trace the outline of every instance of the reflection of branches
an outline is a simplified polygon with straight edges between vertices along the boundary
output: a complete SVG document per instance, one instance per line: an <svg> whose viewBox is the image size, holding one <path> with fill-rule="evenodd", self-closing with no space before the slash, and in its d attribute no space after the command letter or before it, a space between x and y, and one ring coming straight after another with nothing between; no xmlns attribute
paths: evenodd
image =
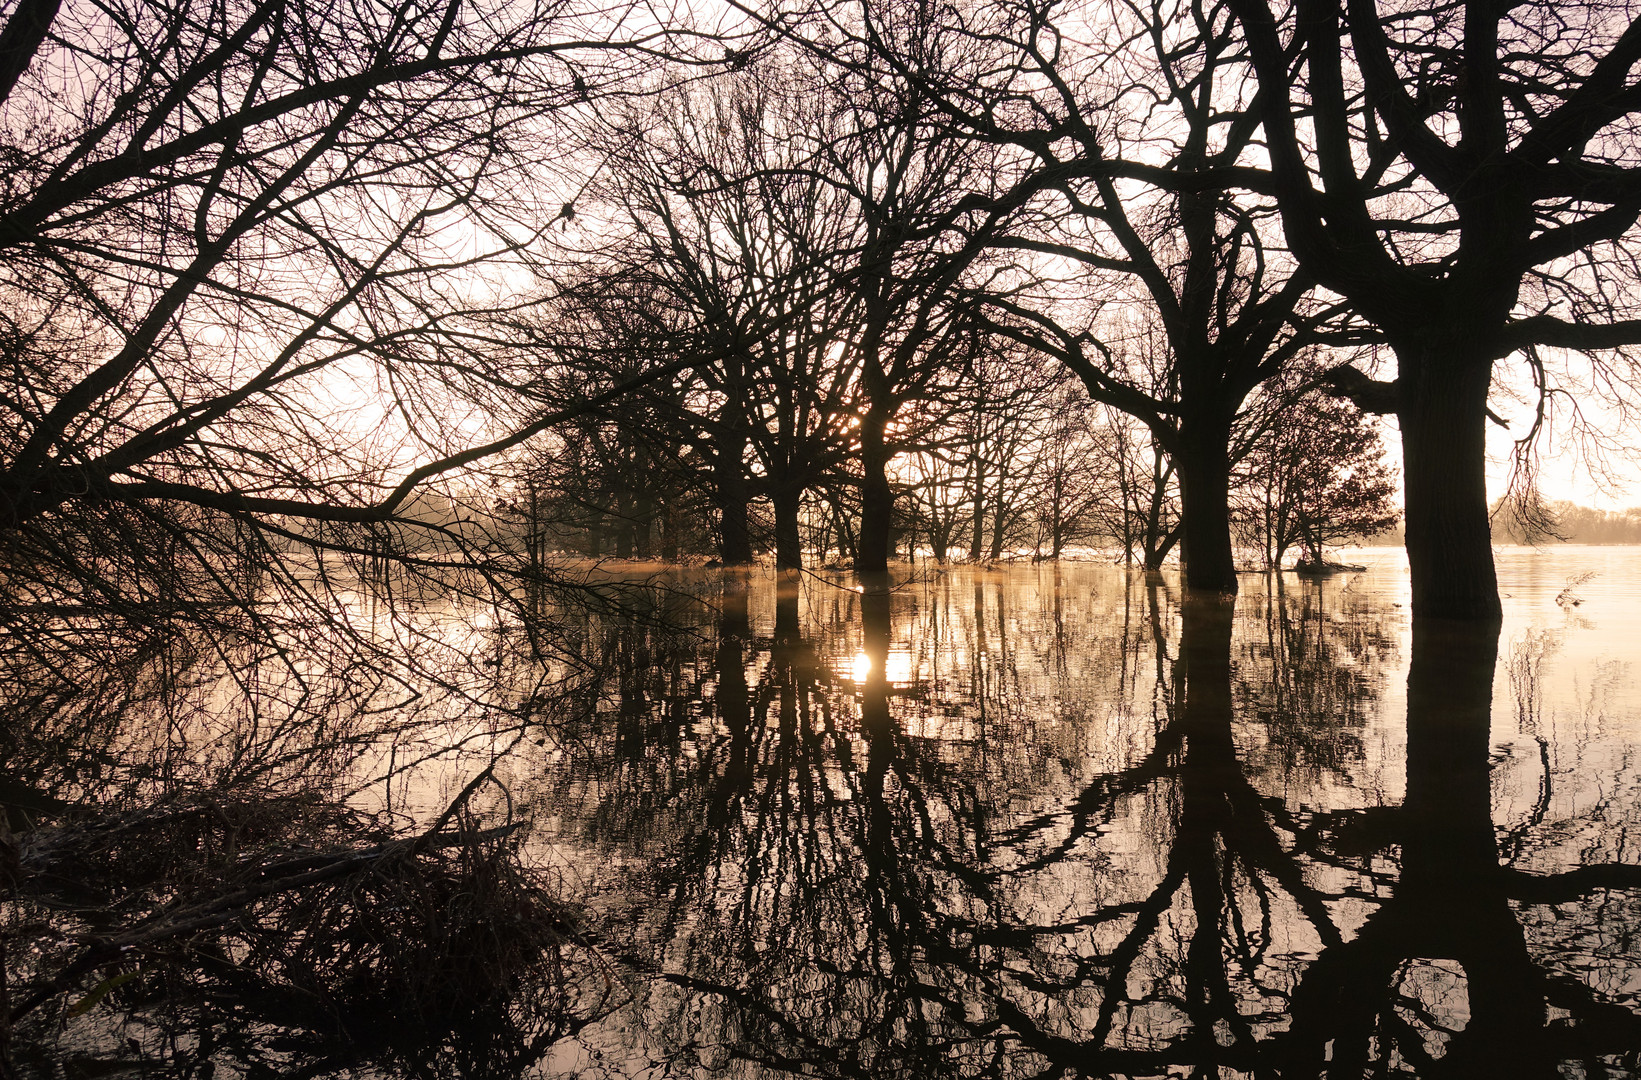
<svg viewBox="0 0 1641 1080"><path fill-rule="evenodd" d="M1561 635L1558 631L1541 628L1532 628L1522 638L1512 643L1506 663L1506 670L1512 694L1516 722L1520 731L1537 737L1540 732L1542 700L1541 680L1545 663L1561 646Z"/></svg>
<svg viewBox="0 0 1641 1080"><path fill-rule="evenodd" d="M1515 870L1502 871L1507 875L1505 889L1512 898L1526 903L1553 905L1573 902L1599 890L1641 888L1641 865L1607 863L1584 866L1559 874L1537 875Z"/></svg>
<svg viewBox="0 0 1641 1080"><path fill-rule="evenodd" d="M1275 591L1265 597L1263 635L1251 635L1243 645L1236 689L1241 711L1254 713L1263 723L1264 733L1280 756L1275 764L1286 773L1302 767L1339 773L1364 755L1359 732L1371 715L1379 695L1379 673L1393 658L1396 644L1375 617L1364 617L1357 612L1328 610L1313 586L1291 591L1278 576Z"/></svg>
<svg viewBox="0 0 1641 1080"><path fill-rule="evenodd" d="M1238 622L1230 606L1186 596L1157 689L1131 687L1160 704L1142 750L1087 778L1052 772L1072 755L1038 756L1026 733L1064 739L1035 706L1067 697L1083 656L1129 655L1132 624L1114 616L1080 624L1067 595L1045 597L1035 625L1023 589L950 589L948 578L931 590L876 590L822 607L778 599L773 637L760 637L726 604L714 653L713 735L694 741L653 740L646 775L667 786L643 805L665 807L666 866L654 871L666 914L658 919L640 898L627 918L644 932L632 960L652 973L645 1022L706 1068L835 1075L1152 1075L1182 1069L1353 1076L1371 1066L1439 1074L1501 1065L1513 1044L1528 1075L1553 1058L1608 1051L1633 1029L1633 1013L1580 968L1612 945L1603 938L1548 970L1531 955L1511 904L1581 907L1637 881L1620 857L1572 875L1534 876L1503 868L1490 816L1487 718L1492 671L1485 642L1446 641L1438 654L1417 634L1409 699L1408 796L1403 806L1327 809L1330 794L1245 753L1278 726L1328 728L1341 720L1304 696L1309 685L1348 717L1367 718L1379 684L1357 670L1380 665L1397 642L1370 610L1327 610L1315 589L1281 598L1289 609ZM1363 746L1348 753L1309 756L1330 784L1349 783ZM1098 727L1113 716L1068 707L1055 713L1065 727ZM1575 1013L1575 1032L1546 1022L1546 1002ZM1326 736L1297 731L1292 744L1326 746ZM906 650L905 635L943 635Z"/></svg>

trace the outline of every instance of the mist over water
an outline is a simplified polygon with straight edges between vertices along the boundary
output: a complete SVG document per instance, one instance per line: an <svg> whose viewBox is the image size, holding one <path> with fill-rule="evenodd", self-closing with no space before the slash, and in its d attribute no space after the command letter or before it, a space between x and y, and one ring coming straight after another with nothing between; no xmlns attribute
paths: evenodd
<svg viewBox="0 0 1641 1080"><path fill-rule="evenodd" d="M1629 1076L1641 1069L1641 850L1641 706L1636 679L1641 558L1633 549L1500 549L1503 629L1412 623L1400 553L1367 551L1368 571L1316 581L1245 576L1236 601L1184 599L1175 579L1085 563L983 569L922 567L860 586L851 575L812 575L782 586L765 573L711 583L712 604L678 613L687 631L607 627L600 646L615 665L601 706L533 790L539 841L562 862L631 1000L553 1050L547 1071L562 1075L1219 1076Z"/></svg>

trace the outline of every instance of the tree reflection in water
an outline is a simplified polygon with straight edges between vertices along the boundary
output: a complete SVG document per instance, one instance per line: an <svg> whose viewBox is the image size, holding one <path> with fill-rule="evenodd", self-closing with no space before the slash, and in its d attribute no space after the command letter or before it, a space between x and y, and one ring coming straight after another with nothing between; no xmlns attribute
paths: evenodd
<svg viewBox="0 0 1641 1080"><path fill-rule="evenodd" d="M1641 1038L1635 969L1618 974L1598 957L1633 944L1640 876L1621 851L1547 875L1513 868L1567 821L1517 829L1505 855L1495 837L1490 722L1499 629L1415 624L1404 721L1378 715L1405 625L1395 612L1305 589L1238 601L1175 597L1159 582L1054 570L973 580L812 582L775 591L743 582L725 590L710 645L697 651L682 712L678 692L620 706L674 724L644 746L644 769L611 787L598 730L584 733L591 759L541 795L568 809L560 841L579 851L605 937L636 970L634 1004L555 1057L556 1067L588 1074L1135 1076L1452 1076L1635 1075ZM1590 801L1582 815L1596 821L1622 810ZM1405 770L1405 795L1385 779Z"/></svg>

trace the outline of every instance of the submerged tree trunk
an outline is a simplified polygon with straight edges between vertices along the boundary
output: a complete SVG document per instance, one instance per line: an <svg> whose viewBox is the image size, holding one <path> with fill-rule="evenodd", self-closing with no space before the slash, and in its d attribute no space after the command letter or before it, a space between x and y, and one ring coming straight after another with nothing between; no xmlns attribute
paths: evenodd
<svg viewBox="0 0 1641 1080"><path fill-rule="evenodd" d="M858 571L869 572L886 570L891 552L891 524L894 496L887 474L889 453L885 441L886 417L876 408L869 410L861 425L861 459L863 470L861 486L861 517L855 566Z"/></svg>
<svg viewBox="0 0 1641 1080"><path fill-rule="evenodd" d="M994 562L1001 561L1008 523L1005 503L1000 489L999 496L992 523L989 559Z"/></svg>
<svg viewBox="0 0 1641 1080"><path fill-rule="evenodd" d="M1195 425L1182 425L1179 452L1176 457L1181 486L1181 536L1186 582L1189 588L1234 593L1237 589L1229 516L1229 423L1206 422Z"/></svg>
<svg viewBox="0 0 1641 1080"><path fill-rule="evenodd" d="M721 436L718 441L714 465L716 501L720 519L720 560L726 566L751 564L753 557L749 525L749 495L742 463L745 446L744 437Z"/></svg>
<svg viewBox="0 0 1641 1080"><path fill-rule="evenodd" d="M985 462L981 452L977 445L972 461L973 481L969 558L971 562L979 562L983 551Z"/></svg>
<svg viewBox="0 0 1641 1080"><path fill-rule="evenodd" d="M1492 367L1490 357L1456 354L1462 343L1431 336L1397 349L1399 404L1405 479L1405 539L1411 578L1413 611L1420 617L1497 621L1502 615L1492 550L1486 490L1485 424Z"/></svg>
<svg viewBox="0 0 1641 1080"><path fill-rule="evenodd" d="M799 528L799 514L802 492L800 488L783 486L775 489L772 494L775 516L776 568L795 570L802 568L801 538Z"/></svg>

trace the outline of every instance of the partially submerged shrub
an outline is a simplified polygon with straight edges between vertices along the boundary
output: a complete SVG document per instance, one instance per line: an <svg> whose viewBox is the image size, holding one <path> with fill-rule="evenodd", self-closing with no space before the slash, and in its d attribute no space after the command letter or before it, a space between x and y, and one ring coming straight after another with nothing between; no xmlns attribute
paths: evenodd
<svg viewBox="0 0 1641 1080"><path fill-rule="evenodd" d="M18 838L11 917L5 929L15 1061L22 1070L54 1057L113 1072L163 1053L173 1068L204 1061L242 1071L301 1065L311 1074L368 1063L424 1075L517 1071L540 1059L552 1043L609 1006L615 989L594 946L554 898L541 871L523 861L516 826L486 827L462 805L453 806L429 833L395 837L383 821L314 797L217 790L146 808L43 827Z"/></svg>

